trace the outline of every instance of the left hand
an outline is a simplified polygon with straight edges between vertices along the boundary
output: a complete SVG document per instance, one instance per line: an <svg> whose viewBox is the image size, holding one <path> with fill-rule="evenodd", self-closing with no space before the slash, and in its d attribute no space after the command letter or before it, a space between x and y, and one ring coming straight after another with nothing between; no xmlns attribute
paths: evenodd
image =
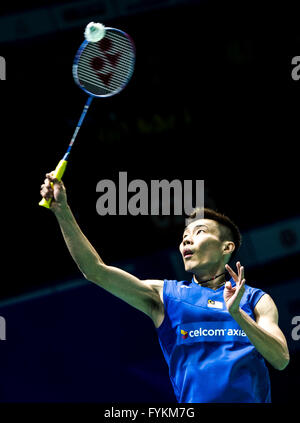
<svg viewBox="0 0 300 423"><path fill-rule="evenodd" d="M238 274L233 271L230 266L226 264L225 267L233 279L237 286L232 286L230 281L226 281L224 292L224 299L227 309L230 314L235 313L239 311L239 305L242 297L245 291L245 284L246 280L244 278L244 267L238 262L236 263Z"/></svg>

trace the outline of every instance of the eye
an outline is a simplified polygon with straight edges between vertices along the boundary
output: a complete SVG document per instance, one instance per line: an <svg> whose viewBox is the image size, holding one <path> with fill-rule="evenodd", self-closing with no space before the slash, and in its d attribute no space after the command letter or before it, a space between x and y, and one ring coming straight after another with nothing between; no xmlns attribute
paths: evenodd
<svg viewBox="0 0 300 423"><path fill-rule="evenodd" d="M206 232L204 230L200 229L198 231L197 229L196 235L200 233L201 232Z"/></svg>

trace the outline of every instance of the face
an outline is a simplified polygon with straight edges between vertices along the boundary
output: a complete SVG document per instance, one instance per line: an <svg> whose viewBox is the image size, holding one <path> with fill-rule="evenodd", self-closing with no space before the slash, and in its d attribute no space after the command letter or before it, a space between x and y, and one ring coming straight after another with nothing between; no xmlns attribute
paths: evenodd
<svg viewBox="0 0 300 423"><path fill-rule="evenodd" d="M185 229L182 241L179 248L182 255L185 266L185 270L189 272L195 272L199 269L209 269L217 266L223 263L226 243L222 242L220 239L220 228L218 222L208 219L198 219L189 224Z"/></svg>

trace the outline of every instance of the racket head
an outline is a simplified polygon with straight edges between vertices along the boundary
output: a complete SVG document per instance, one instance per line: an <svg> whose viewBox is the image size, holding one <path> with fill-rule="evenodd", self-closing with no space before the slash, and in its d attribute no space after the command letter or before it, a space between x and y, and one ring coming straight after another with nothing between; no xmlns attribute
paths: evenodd
<svg viewBox="0 0 300 423"><path fill-rule="evenodd" d="M109 97L119 93L126 87L133 74L135 63L136 50L135 45L131 37L125 32L115 28L106 27L105 36L99 42L89 42L85 39L77 51L74 61L72 70L74 79L77 85L88 94L94 97Z"/></svg>

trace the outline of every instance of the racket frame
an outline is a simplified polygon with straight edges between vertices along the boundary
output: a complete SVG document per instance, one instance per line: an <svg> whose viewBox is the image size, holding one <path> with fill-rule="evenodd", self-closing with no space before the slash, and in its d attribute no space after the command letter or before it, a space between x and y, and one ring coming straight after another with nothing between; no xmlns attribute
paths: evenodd
<svg viewBox="0 0 300 423"><path fill-rule="evenodd" d="M134 71L135 65L136 55L136 51L135 44L132 38L125 32L121 30L111 27L106 27L106 31L112 31L121 34L127 38L131 45L133 50L133 60L130 73L124 84L120 86L117 90L112 91L111 93L98 95L93 94L86 89L80 82L78 76L78 64L81 56L83 52L87 45L92 42L84 40L80 46L77 52L74 60L72 69L73 77L77 85L85 92L90 96L101 98L110 97L119 93L126 87Z"/></svg>
<svg viewBox="0 0 300 423"><path fill-rule="evenodd" d="M86 115L93 98L95 97L99 98L110 97L119 93L126 87L134 71L135 65L135 59L136 51L134 42L132 38L125 32L121 30L107 26L106 30L109 30L120 33L128 39L133 49L133 59L130 73L125 83L121 85L119 89L115 90L110 93L101 95L95 95L90 92L80 83L77 72L78 68L78 63L80 59L82 53L89 42L90 41L84 40L77 51L76 55L74 60L72 69L73 77L76 83L83 91L87 93L89 97L86 102L77 125L72 137L71 141L65 154L58 164L54 172L53 177L57 179L57 180L61 180L66 168L68 161L69 155L78 133L84 119ZM46 208L50 208L52 200L52 198L48 199L43 198L38 204ZM52 189L54 185L51 183Z"/></svg>

